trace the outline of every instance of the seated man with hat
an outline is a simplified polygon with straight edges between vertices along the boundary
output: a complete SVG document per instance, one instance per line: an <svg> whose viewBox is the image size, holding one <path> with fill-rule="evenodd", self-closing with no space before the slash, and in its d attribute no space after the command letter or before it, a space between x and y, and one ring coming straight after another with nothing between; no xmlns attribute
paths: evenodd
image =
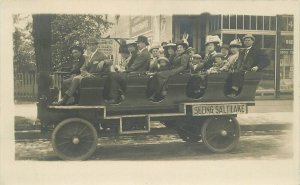
<svg viewBox="0 0 300 185"><path fill-rule="evenodd" d="M226 70L226 69L222 67L225 65L225 61L223 59L224 55L221 53L216 53L212 56L214 63L213 61L213 66L207 70L208 75L209 74L214 73L219 73Z"/></svg>
<svg viewBox="0 0 300 185"><path fill-rule="evenodd" d="M236 72L233 74L232 79L232 91L230 95L230 96L234 97L234 96L238 95L243 85L244 77L245 72L254 71L252 72L261 71L268 66L270 62L268 58L263 52L261 49L257 48L253 45L255 41L255 37L251 34L247 34L243 37L243 41L246 48L242 51L241 51L239 56L238 61L236 68Z"/></svg>
<svg viewBox="0 0 300 185"><path fill-rule="evenodd" d="M137 41L136 40L138 50L137 55L135 59L129 67L122 73L114 73L110 74L107 82L110 83L106 86L109 87L108 92L108 96L106 100L107 104L118 104L122 102L124 100L126 91L126 83L127 75L126 73L136 72L138 73L142 73L146 72L149 68L150 60L151 60L151 56L147 48L149 44L148 39L147 37L140 35L142 36L138 36Z"/></svg>
<svg viewBox="0 0 300 185"><path fill-rule="evenodd" d="M66 105L67 101L71 98L79 87L82 79L85 78L95 78L100 76L104 74L108 74L110 71L110 66L111 66L113 62L107 58L107 56L99 50L98 51L98 47L99 41L95 38L90 38L88 41L88 50L92 53L91 56L87 57L87 59L81 68L81 73L73 78L69 88L64 94L62 99L60 101L52 103L55 105Z"/></svg>

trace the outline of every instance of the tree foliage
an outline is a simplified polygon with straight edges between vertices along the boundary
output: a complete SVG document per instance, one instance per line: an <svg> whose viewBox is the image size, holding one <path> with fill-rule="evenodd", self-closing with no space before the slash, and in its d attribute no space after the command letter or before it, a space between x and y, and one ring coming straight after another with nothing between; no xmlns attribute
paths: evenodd
<svg viewBox="0 0 300 185"><path fill-rule="evenodd" d="M14 57L13 55L14 67L15 71L21 72L33 70L35 62L34 53L33 41L32 34L32 23L27 21L25 20L27 20L29 16L22 16L19 14L14 14L13 17L14 30L13 35L13 45Z"/></svg>
<svg viewBox="0 0 300 185"><path fill-rule="evenodd" d="M70 53L68 49L78 41L81 46L86 47L86 42L89 37L93 37L100 38L103 33L112 26L112 23L108 22L105 16L99 15L69 15L62 14L58 15L53 15L52 20L52 60L55 68L61 64L69 61Z"/></svg>

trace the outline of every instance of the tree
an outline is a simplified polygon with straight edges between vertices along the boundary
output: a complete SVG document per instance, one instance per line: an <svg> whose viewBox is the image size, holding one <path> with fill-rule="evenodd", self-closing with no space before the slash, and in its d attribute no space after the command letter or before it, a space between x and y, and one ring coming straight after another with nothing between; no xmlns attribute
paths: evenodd
<svg viewBox="0 0 300 185"><path fill-rule="evenodd" d="M69 57L70 55L69 48L77 42L84 47L87 47L85 42L89 37L93 37L100 38L103 33L112 26L112 23L108 22L104 16L100 15L66 15L63 14L59 15L53 15L52 18L52 60L54 68L70 60Z"/></svg>
<svg viewBox="0 0 300 185"><path fill-rule="evenodd" d="M35 63L34 52L33 44L32 31L32 24L31 22L27 20L29 16L19 15L21 14L17 14L13 15L13 22L15 30L14 29L13 36L13 41L14 59L13 57L15 71L21 72L33 70L32 67L34 67ZM20 26L20 24L24 24L24 27Z"/></svg>

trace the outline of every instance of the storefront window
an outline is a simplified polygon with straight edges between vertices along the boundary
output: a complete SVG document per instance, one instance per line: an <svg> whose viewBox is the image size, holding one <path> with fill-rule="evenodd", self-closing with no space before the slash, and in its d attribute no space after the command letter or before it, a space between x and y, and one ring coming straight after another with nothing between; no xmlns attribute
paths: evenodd
<svg viewBox="0 0 300 185"><path fill-rule="evenodd" d="M276 18L277 17L273 16L271 18L271 30L276 30Z"/></svg>
<svg viewBox="0 0 300 185"><path fill-rule="evenodd" d="M293 89L293 62L293 36L281 35L279 39L279 51L280 71L280 91L292 91Z"/></svg>
<svg viewBox="0 0 300 185"><path fill-rule="evenodd" d="M269 92L271 91L275 91L275 49L262 49L263 51L268 57L270 61L270 65L266 68L264 69L264 73L263 77L258 86L257 90L260 91L265 91Z"/></svg>
<svg viewBox="0 0 300 185"><path fill-rule="evenodd" d="M229 29L229 15L223 15L223 29Z"/></svg>
<svg viewBox="0 0 300 185"><path fill-rule="evenodd" d="M256 30L256 16L251 16L251 30Z"/></svg>
<svg viewBox="0 0 300 185"><path fill-rule="evenodd" d="M238 15L237 18L237 29L243 29L243 16L242 15Z"/></svg>
<svg viewBox="0 0 300 185"><path fill-rule="evenodd" d="M236 29L236 21L237 23L236 19L236 15L230 15L230 29Z"/></svg>
<svg viewBox="0 0 300 185"><path fill-rule="evenodd" d="M292 15L291 17L288 17L288 31L293 31L293 29L294 21Z"/></svg>
<svg viewBox="0 0 300 185"><path fill-rule="evenodd" d="M270 16L264 16L264 30L270 30Z"/></svg>
<svg viewBox="0 0 300 185"><path fill-rule="evenodd" d="M235 39L235 34L223 34L223 39L222 37L223 44L230 44L231 41Z"/></svg>
<svg viewBox="0 0 300 185"><path fill-rule="evenodd" d="M263 46L264 45L263 47L266 48L275 48L275 42L276 40L275 35L265 35L264 38Z"/></svg>
<svg viewBox="0 0 300 185"><path fill-rule="evenodd" d="M244 29L246 30L250 29L250 16L249 15L245 15L244 18Z"/></svg>
<svg viewBox="0 0 300 185"><path fill-rule="evenodd" d="M257 29L259 30L263 30L264 25L263 24L263 16L257 16Z"/></svg>

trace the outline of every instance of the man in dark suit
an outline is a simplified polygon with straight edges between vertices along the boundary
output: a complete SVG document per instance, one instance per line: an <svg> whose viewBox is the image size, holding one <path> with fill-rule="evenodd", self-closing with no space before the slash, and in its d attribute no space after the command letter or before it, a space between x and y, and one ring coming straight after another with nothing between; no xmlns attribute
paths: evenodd
<svg viewBox="0 0 300 185"><path fill-rule="evenodd" d="M110 66L112 65L112 61L108 59L106 55L99 50L98 49L98 44L99 44L98 40L94 38L90 38L88 42L88 50L92 53L91 55L86 57L86 61L80 69L81 73L73 78L69 88L65 93L63 97L60 101L52 103L55 105L65 105L71 97L73 97L74 93L76 92L80 85L81 80L84 78L95 78L100 76L104 74L108 74L110 71ZM70 104L74 103L75 102L70 102Z"/></svg>
<svg viewBox="0 0 300 185"><path fill-rule="evenodd" d="M137 46L138 50L139 50L135 59L131 65L123 72L119 72L113 73L110 74L108 79L106 82L105 86L107 90L107 95L105 95L106 99L106 103L111 104L118 104L122 102L125 98L125 94L127 87L126 83L127 79L127 74L132 72L141 73L146 72L149 68L149 66L151 58L150 52L148 51L147 46L149 45L148 38L144 36L138 36L137 41Z"/></svg>
<svg viewBox="0 0 300 185"><path fill-rule="evenodd" d="M253 44L255 41L254 35L248 34L243 37L244 44L246 48L241 52L240 59L241 62L238 65L238 70L243 71L260 71L262 70L269 65L269 61L268 57L264 54L262 50L253 46Z"/></svg>
<svg viewBox="0 0 300 185"><path fill-rule="evenodd" d="M252 72L261 71L268 66L270 62L268 58L262 50L253 46L253 45L255 41L255 37L251 34L248 34L243 37L244 45L246 47L240 54L237 65L236 70L237 72L233 73L232 76L232 90L230 94L229 95L230 97L234 97L238 95L243 85L245 72L254 71Z"/></svg>
<svg viewBox="0 0 300 185"><path fill-rule="evenodd" d="M132 65L125 71L130 72L145 72L149 69L149 65L151 58L150 52L148 51L147 46L149 45L148 38L144 36L138 36L137 43L138 51L139 49L138 54Z"/></svg>

